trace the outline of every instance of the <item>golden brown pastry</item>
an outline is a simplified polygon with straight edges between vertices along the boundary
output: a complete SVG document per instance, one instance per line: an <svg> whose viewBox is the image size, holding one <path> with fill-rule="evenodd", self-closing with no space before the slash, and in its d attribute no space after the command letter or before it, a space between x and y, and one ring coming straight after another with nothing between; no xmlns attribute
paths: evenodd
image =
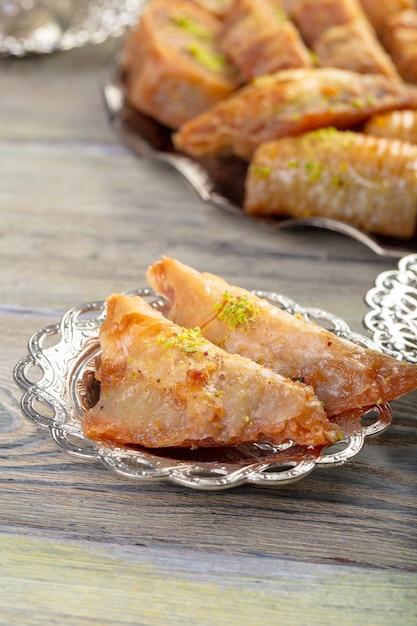
<svg viewBox="0 0 417 626"><path fill-rule="evenodd" d="M173 137L177 148L194 156L226 154L233 154L249 160L253 152L261 143L289 135L295 135L322 127L331 126L342 129L352 127L363 122L371 115L377 112L404 108L417 109L417 87L397 82L380 75L367 75L334 68L299 68L279 72L261 77L200 115L183 124Z"/></svg>
<svg viewBox="0 0 417 626"><path fill-rule="evenodd" d="M417 5L415 0L360 0L362 6L385 48L389 53L401 76L408 82L417 84Z"/></svg>
<svg viewBox="0 0 417 626"><path fill-rule="evenodd" d="M343 221L365 231L381 235L400 238L409 238L415 235L417 220L417 147L407 143L348 131L337 131L333 129L322 129L296 137L290 137L262 144L253 155L245 183L245 195L244 208L248 214L260 216L275 216L301 218L319 216Z"/></svg>
<svg viewBox="0 0 417 626"><path fill-rule="evenodd" d="M128 102L137 109L165 125L172 128L178 128L182 123L205 110L234 91L239 85L238 73L231 66L218 45L218 38L221 28L221 23L216 17L197 5L183 0L154 0L147 5L137 26L128 35L123 53L122 65Z"/></svg>
<svg viewBox="0 0 417 626"><path fill-rule="evenodd" d="M176 260L164 257L150 267L147 274L150 285L170 301L170 317L178 324L191 327L199 326L205 337L229 352L244 355L286 377L300 379L314 387L319 399L323 401L327 416L333 416L371 405L389 401L417 388L417 366L393 358L338 337L329 331L296 315L292 315L243 289L229 284L217 276L207 273L200 273Z"/></svg>
<svg viewBox="0 0 417 626"><path fill-rule="evenodd" d="M282 10L277 1L265 0L258 0L249 5L246 0L235 0L220 39L222 49L235 66L239 69L246 82L250 82L254 77L292 67L312 67L313 63L309 52L303 42L298 31Z"/></svg>
<svg viewBox="0 0 417 626"><path fill-rule="evenodd" d="M410 83L417 84L417 7L416 9L404 11L391 15L386 19L385 28L385 37L386 47L390 54L401 76Z"/></svg>
<svg viewBox="0 0 417 626"><path fill-rule="evenodd" d="M122 444L134 444L150 448L225 446L261 441L279 443L290 440L306 446L324 445L336 440L339 429L328 420L321 404L311 387L284 378L244 357L227 353L205 340L198 328L184 329L165 318L140 297L115 294L107 299L106 318L100 329L101 359L98 375L101 382L100 398L97 404L84 415L82 425L85 436L96 441L104 440Z"/></svg>
<svg viewBox="0 0 417 626"><path fill-rule="evenodd" d="M354 71L361 73L380 74L396 80L401 80L392 60L379 43L365 20L355 20L342 25L332 27L325 31L314 44L312 48L319 66L331 66Z"/></svg>
<svg viewBox="0 0 417 626"><path fill-rule="evenodd" d="M377 114L370 117L363 127L363 132L372 135L389 138L396 139L414 144L417 144L417 110L400 110Z"/></svg>
<svg viewBox="0 0 417 626"><path fill-rule="evenodd" d="M293 18L300 30L302 36L317 57L317 65L338 67L362 73L378 73L400 81L400 77L392 61L378 40L360 4L355 0L293 0L289 6Z"/></svg>
<svg viewBox="0 0 417 626"><path fill-rule="evenodd" d="M189 0L187 1L192 2L200 6L214 15L218 18L222 20L226 17L231 9L234 0Z"/></svg>
<svg viewBox="0 0 417 626"><path fill-rule="evenodd" d="M350 22L363 19L364 14L361 8L355 0L292 0L289 2L284 0L284 6L287 10L290 16L298 27L304 40L310 47L330 28L337 26L344 25Z"/></svg>
<svg viewBox="0 0 417 626"><path fill-rule="evenodd" d="M385 26L387 17L406 10L415 10L415 0L359 0L360 4L375 30L383 42L384 38Z"/></svg>
<svg viewBox="0 0 417 626"><path fill-rule="evenodd" d="M267 5L272 9L275 7L282 8L280 0L260 0L260 2L254 2L254 0L232 0L228 11L225 17L224 22L226 28L229 28L236 23L244 19L261 8Z"/></svg>

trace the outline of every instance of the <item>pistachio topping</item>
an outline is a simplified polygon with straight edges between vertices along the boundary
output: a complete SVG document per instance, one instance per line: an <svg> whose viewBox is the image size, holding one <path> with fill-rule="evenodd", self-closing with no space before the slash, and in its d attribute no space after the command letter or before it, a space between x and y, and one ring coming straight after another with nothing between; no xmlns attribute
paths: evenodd
<svg viewBox="0 0 417 626"><path fill-rule="evenodd" d="M274 14L277 19L279 22L283 22L288 20L288 18L284 10L277 6L274 6L273 8Z"/></svg>
<svg viewBox="0 0 417 626"><path fill-rule="evenodd" d="M185 328L168 336L162 332L157 339L158 343L162 344L164 348L169 349L176 348L187 354L198 352L204 343L204 338L199 327L187 329Z"/></svg>
<svg viewBox="0 0 417 626"><path fill-rule="evenodd" d="M305 169L308 174L309 178L311 182L317 181L320 177L322 168L321 164L316 162L309 161L305 163Z"/></svg>
<svg viewBox="0 0 417 626"><path fill-rule="evenodd" d="M214 72L221 72L225 70L226 66L226 60L224 55L218 52L214 52L203 45L198 44L195 42L191 42L187 48L188 52L199 62L205 67L210 70Z"/></svg>
<svg viewBox="0 0 417 626"><path fill-rule="evenodd" d="M253 301L245 294L238 296L233 296L227 291L225 291L223 297L223 302L218 303L214 306L215 310L219 311L217 318L225 323L231 331L240 326L244 326L255 320L256 316L259 311L259 309Z"/></svg>
<svg viewBox="0 0 417 626"><path fill-rule="evenodd" d="M271 172L271 167L269 166L254 166L252 172L253 170L253 173L261 177L268 177Z"/></svg>
<svg viewBox="0 0 417 626"><path fill-rule="evenodd" d="M188 33L201 40L205 40L209 41L213 39L213 33L203 24L195 20L189 16L183 15L177 15L172 18L172 22L177 26L188 32Z"/></svg>

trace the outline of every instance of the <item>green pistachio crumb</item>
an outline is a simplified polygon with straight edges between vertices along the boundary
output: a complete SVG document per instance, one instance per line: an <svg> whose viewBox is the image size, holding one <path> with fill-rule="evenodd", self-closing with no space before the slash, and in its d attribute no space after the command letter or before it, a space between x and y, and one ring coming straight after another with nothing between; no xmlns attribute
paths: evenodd
<svg viewBox="0 0 417 626"><path fill-rule="evenodd" d="M355 107L360 109L363 108L365 103L363 98L358 98L360 97L352 99L352 105Z"/></svg>
<svg viewBox="0 0 417 626"><path fill-rule="evenodd" d="M204 25L193 19L189 16L181 15L177 15L172 18L172 22L177 26L185 30L185 31L201 40L209 41L213 39L213 35L211 31Z"/></svg>
<svg viewBox="0 0 417 626"><path fill-rule="evenodd" d="M319 64L319 59L318 55L311 50L309 50L309 55L314 66L318 66Z"/></svg>
<svg viewBox="0 0 417 626"><path fill-rule="evenodd" d="M252 170L253 173L259 176L266 177L271 173L271 167L267 166L262 167L260 166L254 166Z"/></svg>
<svg viewBox="0 0 417 626"><path fill-rule="evenodd" d="M274 6L274 13L279 22L284 22L288 19L286 14L280 7L276 6Z"/></svg>
<svg viewBox="0 0 417 626"><path fill-rule="evenodd" d="M342 176L337 174L332 177L332 185L338 188L342 187L344 183L344 180Z"/></svg>
<svg viewBox="0 0 417 626"><path fill-rule="evenodd" d="M309 178L311 182L313 182L317 181L320 177L322 171L322 167L321 164L309 161L304 164L305 169L309 174Z"/></svg>
<svg viewBox="0 0 417 626"><path fill-rule="evenodd" d="M188 45L187 50L193 57L205 67L210 70L214 72L221 72L225 70L226 64L226 60L224 55L220 53L214 52L206 47L193 42Z"/></svg>
<svg viewBox="0 0 417 626"><path fill-rule="evenodd" d="M177 348L186 354L195 353L202 347L204 340L200 328L198 327L192 329L181 329L180 333L175 332L171 335L167 337L166 335L162 334L158 337L157 341L162 344L167 349Z"/></svg>
<svg viewBox="0 0 417 626"><path fill-rule="evenodd" d="M218 315L218 319L225 322L227 326L230 330L234 330L239 326L245 326L255 319L259 310L256 304L245 294L238 296L233 296L226 291L223 297L223 302L216 304L214 308L219 311Z"/></svg>

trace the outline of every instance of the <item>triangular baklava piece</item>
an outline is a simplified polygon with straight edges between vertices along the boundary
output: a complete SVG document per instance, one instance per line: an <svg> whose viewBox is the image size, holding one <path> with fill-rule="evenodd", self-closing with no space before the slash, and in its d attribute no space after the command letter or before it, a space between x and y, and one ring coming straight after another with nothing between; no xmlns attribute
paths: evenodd
<svg viewBox="0 0 417 626"><path fill-rule="evenodd" d="M241 288L231 285L215 275L199 272L173 259L164 258L150 267L147 274L150 285L171 302L170 317L177 323L184 326L199 326L204 336L227 351L243 355L289 378L302 380L313 387L330 417L355 410L390 401L401 396L417 387L417 366L394 358L339 337L317 324L306 321L302 316L289 314L266 301Z"/></svg>
<svg viewBox="0 0 417 626"><path fill-rule="evenodd" d="M354 128L366 121L374 113L396 109L417 109L417 87L377 74L363 74L332 67L320 68L293 68L261 76L241 88L200 114L186 121L173 136L175 148L194 157L233 154L248 161L261 143L326 127L334 127L339 129Z"/></svg>
<svg viewBox="0 0 417 626"><path fill-rule="evenodd" d="M83 432L92 440L105 440L123 444L135 444L149 448L227 446L257 442L281 443L290 440L306 446L324 445L337 439L339 430L328 419L312 388L302 383L288 380L244 357L227 353L205 339L198 328L186 329L173 323L138 296L113 295L108 298L106 318L100 329L101 359L97 376L101 383L100 399L97 404L83 416Z"/></svg>

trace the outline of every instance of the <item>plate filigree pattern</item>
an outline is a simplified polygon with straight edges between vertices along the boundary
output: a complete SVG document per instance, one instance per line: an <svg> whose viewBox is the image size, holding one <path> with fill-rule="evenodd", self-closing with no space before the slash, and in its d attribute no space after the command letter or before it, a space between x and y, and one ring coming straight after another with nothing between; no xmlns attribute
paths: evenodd
<svg viewBox="0 0 417 626"><path fill-rule="evenodd" d="M417 253L402 258L398 264L398 269L381 273L376 279L374 287L368 291L365 297L366 302L371 309L364 319L364 325L373 333L373 339L383 351L392 355L399 359L417 363Z"/></svg>

